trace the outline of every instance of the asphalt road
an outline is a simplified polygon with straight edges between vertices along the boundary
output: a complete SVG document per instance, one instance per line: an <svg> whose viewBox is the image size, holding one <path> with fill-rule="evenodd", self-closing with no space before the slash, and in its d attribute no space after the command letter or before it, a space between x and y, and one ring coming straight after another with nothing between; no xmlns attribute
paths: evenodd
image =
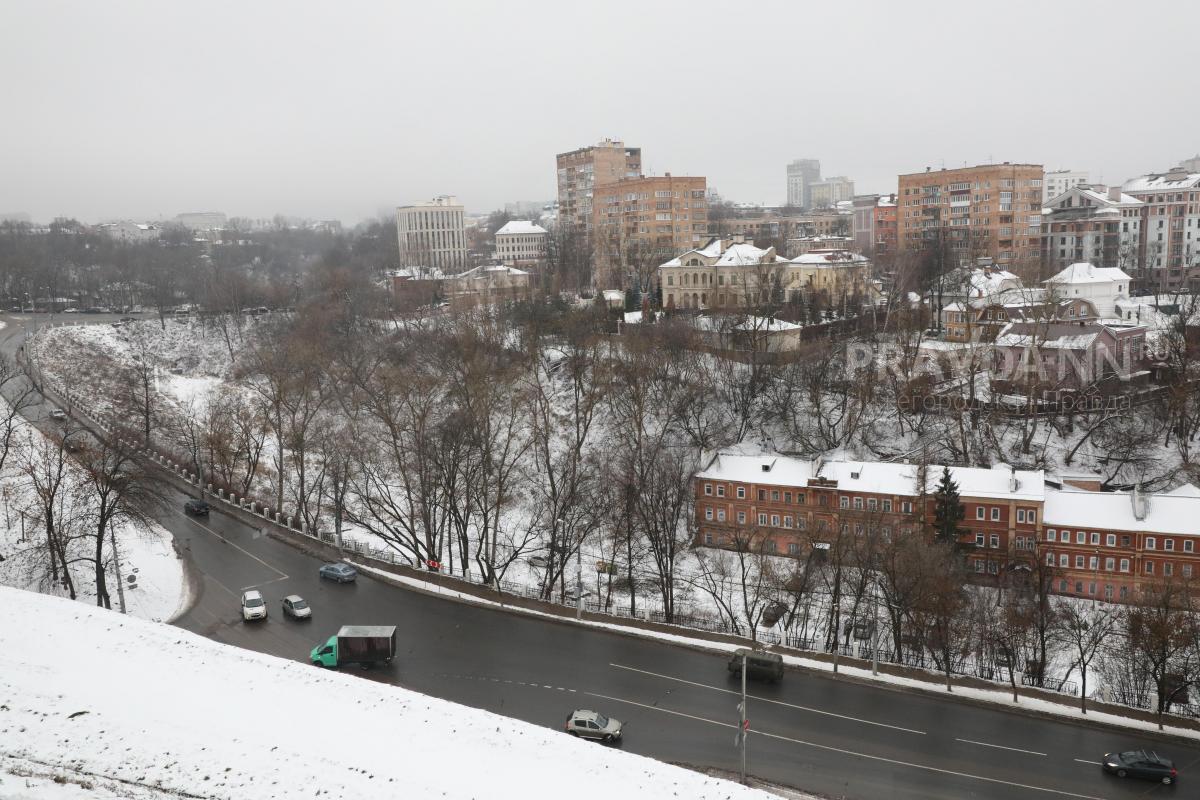
<svg viewBox="0 0 1200 800"><path fill-rule="evenodd" d="M173 533L197 580L192 607L175 624L217 641L306 662L311 648L345 624L392 624L398 627L400 655L392 667L355 673L548 727L559 728L572 708L593 708L626 721L624 749L667 761L737 771L739 760L734 744L738 685L728 677L724 658L668 644L464 604L400 588L363 576L356 584L338 585L318 580L316 560L218 511L199 520L182 514L182 493L161 521ZM1200 747L1083 725L1042 719L939 697L903 692L790 670L780 685L751 684L749 766L754 776L832 797L922 799L1066 797L1095 798L1195 796L1190 779L1200 782ZM1174 759L1182 777L1178 787L1119 780L1101 773L1098 760L1104 752L1144 746ZM271 611L265 623L242 623L237 598L246 587L262 590ZM280 599L293 592L307 598L315 612L311 622L283 618ZM0 335L0 348L11 353L17 339L12 322Z"/></svg>

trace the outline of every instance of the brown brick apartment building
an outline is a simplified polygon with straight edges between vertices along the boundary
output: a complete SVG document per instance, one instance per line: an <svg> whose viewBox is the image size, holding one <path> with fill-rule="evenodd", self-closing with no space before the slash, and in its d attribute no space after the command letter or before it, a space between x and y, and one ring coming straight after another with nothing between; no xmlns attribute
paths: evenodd
<svg viewBox="0 0 1200 800"><path fill-rule="evenodd" d="M1200 537L1200 497L1181 495L1136 496L1048 486L1042 471L951 467L965 513L961 543L969 546L968 567L980 576L999 576L1017 569L1028 569L1035 558L1054 559L1054 592L1122 601L1158 576L1190 578L1200 567L1194 541ZM896 536L920 535L933 515L933 495L943 467L928 466L922 492L916 465L815 459L811 461L773 454L748 455L721 452L694 476L697 545L730 547L735 534L748 532L755 549L770 554L804 556L815 546L830 542L838 531L859 537L871 531L885 541Z"/></svg>
<svg viewBox="0 0 1200 800"><path fill-rule="evenodd" d="M556 156L559 223L578 227L590 232L594 223L593 196L595 188L627 179L641 176L641 148L626 147L623 142L606 139L596 145L561 153Z"/></svg>
<svg viewBox="0 0 1200 800"><path fill-rule="evenodd" d="M921 251L942 244L962 262L985 256L1004 266L1020 262L1034 262L1040 259L1042 186L1044 171L1041 165L1005 163L899 175L897 204L897 246L900 251Z"/></svg>
<svg viewBox="0 0 1200 800"><path fill-rule="evenodd" d="M632 266L643 268L652 276L654 268L677 253L699 247L707 238L706 178L673 176L668 172L665 176L631 178L595 187L592 200L594 209L593 242L597 285L623 286L622 274Z"/></svg>

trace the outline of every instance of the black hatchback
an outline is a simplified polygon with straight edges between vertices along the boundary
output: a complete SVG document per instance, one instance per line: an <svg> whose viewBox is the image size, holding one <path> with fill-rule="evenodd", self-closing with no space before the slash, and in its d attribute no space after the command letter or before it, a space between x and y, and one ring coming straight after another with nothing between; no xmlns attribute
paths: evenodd
<svg viewBox="0 0 1200 800"><path fill-rule="evenodd" d="M1162 757L1153 751L1141 750L1132 750L1123 752L1106 754L1102 762L1103 769L1120 777L1133 777L1153 780L1168 785L1174 784L1177 778L1177 772L1172 761Z"/></svg>
<svg viewBox="0 0 1200 800"><path fill-rule="evenodd" d="M199 499L190 499L185 502L184 507L185 513L192 515L207 515L209 512L209 505L205 500Z"/></svg>

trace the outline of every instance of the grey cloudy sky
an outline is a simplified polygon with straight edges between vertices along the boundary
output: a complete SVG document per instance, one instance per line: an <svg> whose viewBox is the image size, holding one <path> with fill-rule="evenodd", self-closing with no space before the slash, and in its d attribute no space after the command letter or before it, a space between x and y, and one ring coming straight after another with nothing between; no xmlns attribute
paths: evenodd
<svg viewBox="0 0 1200 800"><path fill-rule="evenodd" d="M516 2L77 2L2 0L0 18L0 212L27 211L36 219L174 216L179 211L212 209L254 218L280 213L356 221L389 207L442 193L456 194L475 212L518 199L551 199L555 192L555 154L612 136L641 147L647 170L701 175L730 200L782 202L785 162L798 157L820 158L825 175L847 174L861 191L894 191L897 173L995 159L1091 170L1093 180L1115 181L1168 167L1200 150L1200 108L1194 55L1199 6L1192 2L862 2Z"/></svg>

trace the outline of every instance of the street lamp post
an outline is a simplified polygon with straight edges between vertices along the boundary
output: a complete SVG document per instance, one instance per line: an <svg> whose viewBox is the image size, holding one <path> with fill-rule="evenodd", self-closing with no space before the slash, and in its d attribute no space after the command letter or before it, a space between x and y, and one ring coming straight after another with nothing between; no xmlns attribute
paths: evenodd
<svg viewBox="0 0 1200 800"><path fill-rule="evenodd" d="M577 603L577 620L582 620L583 600L582 573L582 535L577 543L576 555Z"/></svg>

